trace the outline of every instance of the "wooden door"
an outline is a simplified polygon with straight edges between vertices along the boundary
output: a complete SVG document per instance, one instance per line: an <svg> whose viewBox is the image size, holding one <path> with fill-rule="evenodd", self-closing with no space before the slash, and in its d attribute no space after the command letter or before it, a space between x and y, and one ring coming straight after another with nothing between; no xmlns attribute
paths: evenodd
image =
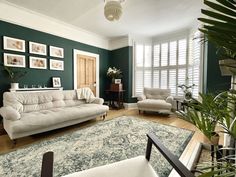
<svg viewBox="0 0 236 177"><path fill-rule="evenodd" d="M96 96L96 58L94 57L83 55L78 54L77 57L77 88L89 87L91 89L95 96Z"/></svg>

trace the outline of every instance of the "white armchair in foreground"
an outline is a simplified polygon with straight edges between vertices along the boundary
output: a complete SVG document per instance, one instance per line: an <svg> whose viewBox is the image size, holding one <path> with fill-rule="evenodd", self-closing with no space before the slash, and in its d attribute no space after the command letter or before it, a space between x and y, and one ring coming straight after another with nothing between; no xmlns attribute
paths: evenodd
<svg viewBox="0 0 236 177"><path fill-rule="evenodd" d="M143 95L142 95L137 99L139 100L137 104L138 106L139 112L142 111L151 111L156 112L165 113L169 114L171 111L174 100L175 99L171 96L171 92L170 89L149 88L144 88Z"/></svg>

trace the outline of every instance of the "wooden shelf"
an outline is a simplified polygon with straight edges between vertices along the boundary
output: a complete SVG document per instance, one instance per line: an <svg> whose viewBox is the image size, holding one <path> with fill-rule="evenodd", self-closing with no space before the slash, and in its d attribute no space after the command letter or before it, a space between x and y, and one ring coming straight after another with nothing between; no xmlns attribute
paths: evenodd
<svg viewBox="0 0 236 177"><path fill-rule="evenodd" d="M59 90L63 90L63 87L46 87L48 88L44 87L46 88L25 88L13 89L9 89L11 93L12 92L39 92L48 91Z"/></svg>

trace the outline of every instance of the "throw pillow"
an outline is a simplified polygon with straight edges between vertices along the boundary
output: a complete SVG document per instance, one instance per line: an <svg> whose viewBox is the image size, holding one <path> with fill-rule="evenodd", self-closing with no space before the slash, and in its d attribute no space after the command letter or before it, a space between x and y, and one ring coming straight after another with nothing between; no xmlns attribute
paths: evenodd
<svg viewBox="0 0 236 177"><path fill-rule="evenodd" d="M10 120L15 121L20 119L21 118L20 113L13 108L9 106L5 107L3 107L0 109L0 113L2 117L8 120Z"/></svg>

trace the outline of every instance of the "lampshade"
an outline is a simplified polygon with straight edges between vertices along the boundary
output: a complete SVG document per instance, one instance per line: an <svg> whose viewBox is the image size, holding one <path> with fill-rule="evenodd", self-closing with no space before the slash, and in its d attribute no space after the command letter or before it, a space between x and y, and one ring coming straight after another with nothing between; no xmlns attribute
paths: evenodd
<svg viewBox="0 0 236 177"><path fill-rule="evenodd" d="M104 10L104 14L107 20L111 21L118 20L119 20L122 14L122 9L121 2L122 2L124 1L116 0L112 0L105 2Z"/></svg>

